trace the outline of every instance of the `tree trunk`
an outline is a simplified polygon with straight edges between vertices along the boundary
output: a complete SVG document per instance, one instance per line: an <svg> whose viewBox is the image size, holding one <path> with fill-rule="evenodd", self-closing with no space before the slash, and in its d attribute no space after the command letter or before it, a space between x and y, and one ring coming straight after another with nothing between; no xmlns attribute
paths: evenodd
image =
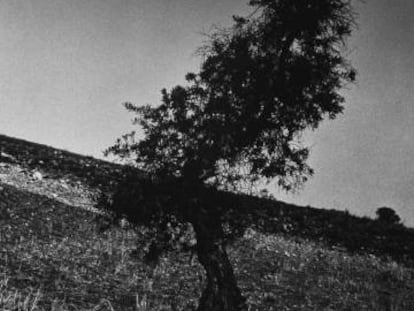
<svg viewBox="0 0 414 311"><path fill-rule="evenodd" d="M213 222L208 222L193 224L197 239L197 253L199 261L203 266L206 272L207 282L199 302L199 306L197 311L242 311L247 310L245 300L242 296L235 279L232 267L227 255L223 238L221 225L217 222Z"/></svg>

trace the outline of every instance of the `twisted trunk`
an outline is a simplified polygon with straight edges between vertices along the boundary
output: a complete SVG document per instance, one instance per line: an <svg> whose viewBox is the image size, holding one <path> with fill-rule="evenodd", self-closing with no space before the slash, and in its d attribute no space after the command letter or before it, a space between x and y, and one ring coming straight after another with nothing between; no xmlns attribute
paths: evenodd
<svg viewBox="0 0 414 311"><path fill-rule="evenodd" d="M235 279L232 267L226 252L222 231L221 224L211 219L206 219L202 222L199 221L193 224L197 239L197 253L199 261L203 266L206 272L207 283L199 303L198 311L242 311L247 310L245 300L242 296Z"/></svg>

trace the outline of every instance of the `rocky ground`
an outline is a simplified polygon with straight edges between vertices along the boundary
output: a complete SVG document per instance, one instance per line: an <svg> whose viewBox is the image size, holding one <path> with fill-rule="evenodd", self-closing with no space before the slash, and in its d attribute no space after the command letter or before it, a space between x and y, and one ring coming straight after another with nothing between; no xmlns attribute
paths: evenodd
<svg viewBox="0 0 414 311"><path fill-rule="evenodd" d="M17 165L19 172L28 173L31 178L39 180L44 178L47 179L62 180L73 185L82 184L102 189L109 189L111 186L122 178L124 166L93 158L93 157L81 155L40 144L38 144L2 135L0 135L0 162L4 166Z"/></svg>
<svg viewBox="0 0 414 311"><path fill-rule="evenodd" d="M122 178L123 166L108 162L39 144L0 135L0 184L6 184L28 192L42 195L68 205L96 211L93 207L95 200L101 191L110 191L116 183Z"/></svg>
<svg viewBox="0 0 414 311"><path fill-rule="evenodd" d="M49 198L71 206L95 211L97 210L93 208L94 200L99 193L99 190L86 186L79 181L75 183L64 177L56 179L57 178L50 178L46 175L41 173L37 170L33 170L25 168L18 164L4 163L0 163L0 183L12 186L21 190L36 194L42 195Z"/></svg>

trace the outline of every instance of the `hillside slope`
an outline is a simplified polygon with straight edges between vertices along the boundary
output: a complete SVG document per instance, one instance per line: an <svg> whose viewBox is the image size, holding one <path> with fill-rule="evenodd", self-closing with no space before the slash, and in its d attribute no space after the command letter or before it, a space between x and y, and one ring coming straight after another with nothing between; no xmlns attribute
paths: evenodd
<svg viewBox="0 0 414 311"><path fill-rule="evenodd" d="M389 256L397 260L413 265L414 261L414 228L406 228L402 225L388 226L365 217L358 217L342 211L321 209L293 205L279 201L229 193L229 199L236 199L243 203L237 212L242 214L241 221L250 222L259 230L269 233L280 233L291 236L326 242L330 245L343 247L352 252L370 252L380 256ZM40 172L50 180L58 181L58 185L64 183L75 187L83 185L96 195L99 191L110 192L115 184L122 179L124 173L122 165L112 163L34 143L6 136L0 134L0 162L11 162L18 165L22 171ZM1 153L12 157L12 159L5 157L1 158Z"/></svg>
<svg viewBox="0 0 414 311"><path fill-rule="evenodd" d="M126 228L115 227L101 233L93 201L100 191L109 191L122 176L122 166L37 144L0 135L0 310L112 310L183 310L195 304L202 288L204 276L200 266L190 261L188 254L173 253L163 258L156 268L142 264L142 256L147 245L145 233ZM252 310L392 310L414 310L414 270L410 268L413 257L413 231L402 227L383 228L371 220L358 218L341 212L304 208L270 200L244 196L241 211L252 227L228 249L240 285ZM259 212L253 214L251 205L260 207Z"/></svg>

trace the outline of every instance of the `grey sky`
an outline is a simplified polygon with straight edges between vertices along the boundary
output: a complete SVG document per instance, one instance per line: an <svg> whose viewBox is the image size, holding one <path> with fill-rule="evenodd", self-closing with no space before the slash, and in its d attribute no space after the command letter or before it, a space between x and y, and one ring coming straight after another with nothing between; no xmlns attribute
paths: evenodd
<svg viewBox="0 0 414 311"><path fill-rule="evenodd" d="M161 88L181 83L186 72L197 70L199 61L193 52L203 41L202 31L208 31L213 24L228 25L232 14L248 12L244 1L186 0L0 0L0 133L51 145L77 152L97 156L121 134L130 130L130 115L119 105L126 100L136 103L159 103ZM276 192L278 198L301 204L329 208L349 209L353 213L373 215L376 208L385 205L394 208L405 220L406 224L414 226L414 89L414 59L411 54L414 49L414 2L410 0L369 0L356 3L359 25L350 42L350 57L359 73L357 84L344 91L347 100L345 113L333 121L328 121L315 132L306 135L306 141L312 148L310 162L316 174L299 194L287 196Z"/></svg>

